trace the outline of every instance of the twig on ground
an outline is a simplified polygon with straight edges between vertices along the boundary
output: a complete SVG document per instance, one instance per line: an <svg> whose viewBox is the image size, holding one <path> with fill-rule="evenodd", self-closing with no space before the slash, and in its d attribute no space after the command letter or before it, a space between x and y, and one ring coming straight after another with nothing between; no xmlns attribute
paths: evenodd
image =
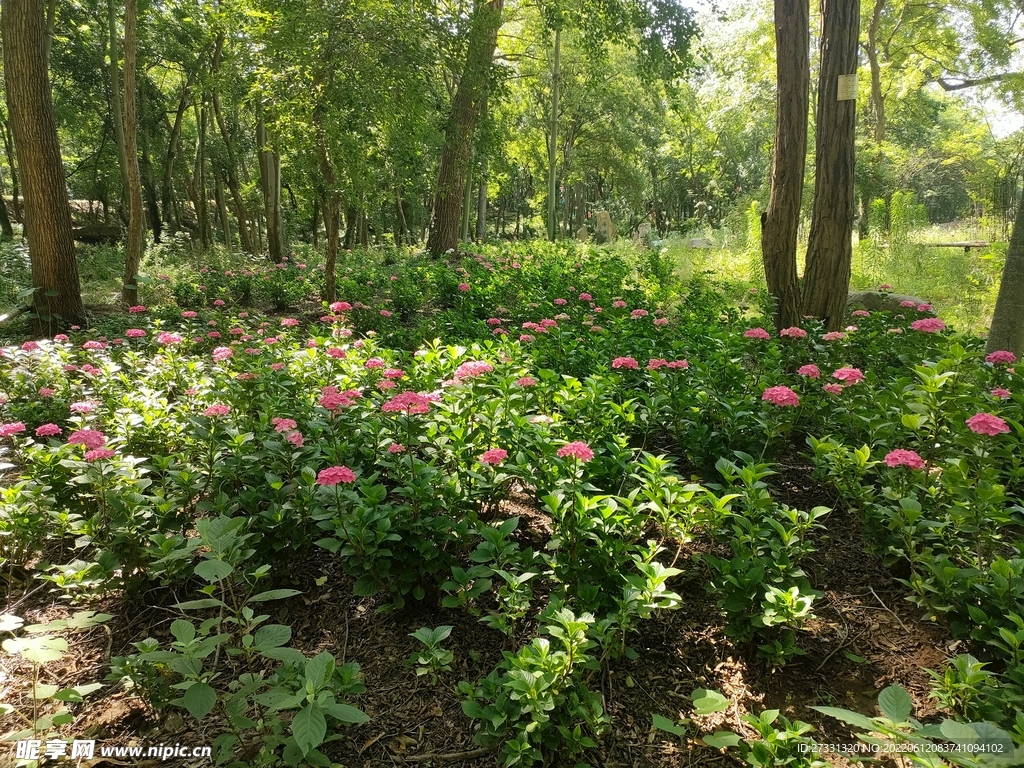
<svg viewBox="0 0 1024 768"><path fill-rule="evenodd" d="M874 588L869 587L869 589L874 596L885 610L895 617L901 628L905 631L909 632L909 630L897 614L890 609L886 605L873 589Z"/></svg>
<svg viewBox="0 0 1024 768"><path fill-rule="evenodd" d="M477 749L456 753L430 753L399 758L406 763L417 763L434 761L441 762L458 762L484 756L495 750L497 747L482 747Z"/></svg>

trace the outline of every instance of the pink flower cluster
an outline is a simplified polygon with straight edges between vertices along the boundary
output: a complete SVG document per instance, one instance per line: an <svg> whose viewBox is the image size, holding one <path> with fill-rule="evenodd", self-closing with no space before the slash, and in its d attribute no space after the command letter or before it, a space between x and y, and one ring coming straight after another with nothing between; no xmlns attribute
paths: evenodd
<svg viewBox="0 0 1024 768"><path fill-rule="evenodd" d="M91 462L108 459L113 457L117 454L113 450L104 448L97 448L87 451L84 455L84 460Z"/></svg>
<svg viewBox="0 0 1024 768"><path fill-rule="evenodd" d="M100 431L89 429L82 429L71 434L66 442L69 444L80 444L91 450L104 447L106 443L106 436Z"/></svg>
<svg viewBox="0 0 1024 768"><path fill-rule="evenodd" d="M773 404L780 407L795 407L799 405L799 398L796 392L786 386L780 385L765 389L762 395L762 400Z"/></svg>
<svg viewBox="0 0 1024 768"><path fill-rule="evenodd" d="M487 451L478 457L480 463L496 466L500 464L507 458L508 454L506 450L498 448L494 448Z"/></svg>
<svg viewBox="0 0 1024 768"><path fill-rule="evenodd" d="M638 363L635 358L628 356L624 357L620 357L613 359L611 367L614 369L618 369L623 368L635 370L638 369Z"/></svg>
<svg viewBox="0 0 1024 768"><path fill-rule="evenodd" d="M52 423L48 423L41 425L35 429L35 434L40 437L59 436L62 432L61 428L57 425Z"/></svg>
<svg viewBox="0 0 1024 768"><path fill-rule="evenodd" d="M820 378L821 373L819 368L814 364L806 364L798 369L797 372L799 375L814 379Z"/></svg>
<svg viewBox="0 0 1024 768"><path fill-rule="evenodd" d="M979 413L965 420L967 425L974 433L993 436L1010 431L1009 425L1001 418L992 414L984 413Z"/></svg>
<svg viewBox="0 0 1024 768"><path fill-rule="evenodd" d="M226 416L230 411L230 407L223 404L215 404L208 407L203 411L203 415L209 417L215 417Z"/></svg>
<svg viewBox="0 0 1024 768"><path fill-rule="evenodd" d="M988 354L985 359L987 363L996 364L1012 364L1016 362L1016 356L1013 352L1006 350L997 350Z"/></svg>
<svg viewBox="0 0 1024 768"><path fill-rule="evenodd" d="M350 407L356 399L362 396L360 392L356 390L347 390L339 393L337 386L330 385L322 388L319 404L328 410L333 411L340 407Z"/></svg>
<svg viewBox="0 0 1024 768"><path fill-rule="evenodd" d="M524 388L536 386L538 381L532 377L528 376L524 376L516 380L517 385Z"/></svg>
<svg viewBox="0 0 1024 768"><path fill-rule="evenodd" d="M894 468L900 466L906 466L915 470L920 470L925 468L925 463L921 456L914 451L902 449L895 449L887 454L884 459L887 466Z"/></svg>
<svg viewBox="0 0 1024 768"><path fill-rule="evenodd" d="M864 380L864 375L859 369L851 367L842 367L833 372L832 377L845 383L845 385L854 385Z"/></svg>
<svg viewBox="0 0 1024 768"><path fill-rule="evenodd" d="M157 341L160 345L167 346L174 345L182 342L183 338L180 334L164 331L162 331L157 337Z"/></svg>
<svg viewBox="0 0 1024 768"><path fill-rule="evenodd" d="M459 366L456 370L453 376L458 381L479 376L495 370L491 364L484 361L467 361Z"/></svg>
<svg viewBox="0 0 1024 768"><path fill-rule="evenodd" d="M431 403L437 400L436 396L423 394L411 391L407 391L397 395L383 404L380 409L385 412L402 412L410 415L415 414L424 414L428 412Z"/></svg>
<svg viewBox="0 0 1024 768"><path fill-rule="evenodd" d="M913 321L910 325L911 329L927 333L935 333L947 329L946 325L940 318L930 317Z"/></svg>
<svg viewBox="0 0 1024 768"><path fill-rule="evenodd" d="M141 338L146 336L147 332L144 330L131 328L126 330L125 333L126 337L131 338Z"/></svg>
<svg viewBox="0 0 1024 768"><path fill-rule="evenodd" d="M270 420L276 432L288 432L297 428L297 424L294 420L286 418L276 417Z"/></svg>
<svg viewBox="0 0 1024 768"><path fill-rule="evenodd" d="M334 466L322 470L318 473L316 481L318 485L325 486L335 486L341 483L352 483L356 481L356 476L354 472L346 466Z"/></svg>
<svg viewBox="0 0 1024 768"><path fill-rule="evenodd" d="M755 328L749 329L742 334L746 338L762 340L769 340L772 336L763 328Z"/></svg>
<svg viewBox="0 0 1024 768"><path fill-rule="evenodd" d="M557 454L558 458L565 458L570 457L582 462L588 462L594 458L594 454L590 447L584 442L578 441L567 443L567 444L558 449Z"/></svg>
<svg viewBox="0 0 1024 768"><path fill-rule="evenodd" d="M26 430L26 428L23 422L13 422L11 423L0 424L0 438L14 435Z"/></svg>
<svg viewBox="0 0 1024 768"><path fill-rule="evenodd" d="M806 338L808 334L805 330L799 327L793 326L781 330L779 335L782 337L786 337L798 339Z"/></svg>

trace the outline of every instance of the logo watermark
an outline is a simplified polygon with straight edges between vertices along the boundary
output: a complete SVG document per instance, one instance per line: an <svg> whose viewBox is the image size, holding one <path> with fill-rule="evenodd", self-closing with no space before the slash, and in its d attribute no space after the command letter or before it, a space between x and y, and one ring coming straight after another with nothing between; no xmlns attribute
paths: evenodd
<svg viewBox="0 0 1024 768"><path fill-rule="evenodd" d="M45 740L28 739L17 741L15 747L15 758L21 760L42 760L57 761L65 759L94 759L94 757L155 759L163 761L173 758L210 758L212 754L212 747L162 743L150 746L137 745L133 746L97 745L97 740L77 740L51 739Z"/></svg>

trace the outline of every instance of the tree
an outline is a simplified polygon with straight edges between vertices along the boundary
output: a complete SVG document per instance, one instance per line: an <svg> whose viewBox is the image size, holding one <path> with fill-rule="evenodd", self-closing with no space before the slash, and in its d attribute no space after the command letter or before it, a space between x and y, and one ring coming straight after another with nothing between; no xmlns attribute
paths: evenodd
<svg viewBox="0 0 1024 768"><path fill-rule="evenodd" d="M852 227L854 215L854 195L856 99L839 92L840 77L856 74L860 11L859 0L823 0L816 127L815 186L802 298L804 312L824 320L829 330L838 330L844 318L851 270L852 252Z"/></svg>
<svg viewBox="0 0 1024 768"><path fill-rule="evenodd" d="M1008 350L1020 357L1024 357L1024 195L1021 195L1014 223L992 321L986 344L986 351Z"/></svg>
<svg viewBox="0 0 1024 768"><path fill-rule="evenodd" d="M467 182L473 135L477 120L486 98L498 32L501 25L504 0L475 0L464 67L446 124L444 141L435 190L435 198L427 249L436 258L457 247L463 193Z"/></svg>
<svg viewBox="0 0 1024 768"><path fill-rule="evenodd" d="M796 260L797 240L803 189L808 125L809 79L808 0L775 0L774 6L777 58L776 130L773 152L770 200L762 221L762 250L765 273L769 293L776 298L775 325L780 329L799 324L801 312Z"/></svg>
<svg viewBox="0 0 1024 768"><path fill-rule="evenodd" d="M138 122L136 104L136 73L137 47L136 34L138 10L138 0L126 0L124 23L124 68L123 79L124 87L123 110L124 137L127 177L127 193L129 204L129 218L126 242L126 260L123 278L122 303L129 307L138 304L138 273L145 244L145 217L143 207L143 197L137 145ZM121 120L121 115L114 115L114 120Z"/></svg>
<svg viewBox="0 0 1024 768"><path fill-rule="evenodd" d="M37 0L6 0L0 21L7 102L11 128L20 166L34 295L35 330L40 333L53 333L59 325L85 324L85 315L72 236L71 213L66 192L66 182L54 113L47 66L47 24L43 4Z"/></svg>

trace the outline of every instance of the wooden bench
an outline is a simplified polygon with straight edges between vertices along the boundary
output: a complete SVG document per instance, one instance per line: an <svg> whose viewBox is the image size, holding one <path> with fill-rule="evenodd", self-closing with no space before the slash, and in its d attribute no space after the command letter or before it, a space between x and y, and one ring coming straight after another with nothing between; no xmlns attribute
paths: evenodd
<svg viewBox="0 0 1024 768"><path fill-rule="evenodd" d="M958 241L960 242L938 243L918 243L918 245L936 248L963 248L967 255L973 249L980 249L989 247L991 243L984 241Z"/></svg>

